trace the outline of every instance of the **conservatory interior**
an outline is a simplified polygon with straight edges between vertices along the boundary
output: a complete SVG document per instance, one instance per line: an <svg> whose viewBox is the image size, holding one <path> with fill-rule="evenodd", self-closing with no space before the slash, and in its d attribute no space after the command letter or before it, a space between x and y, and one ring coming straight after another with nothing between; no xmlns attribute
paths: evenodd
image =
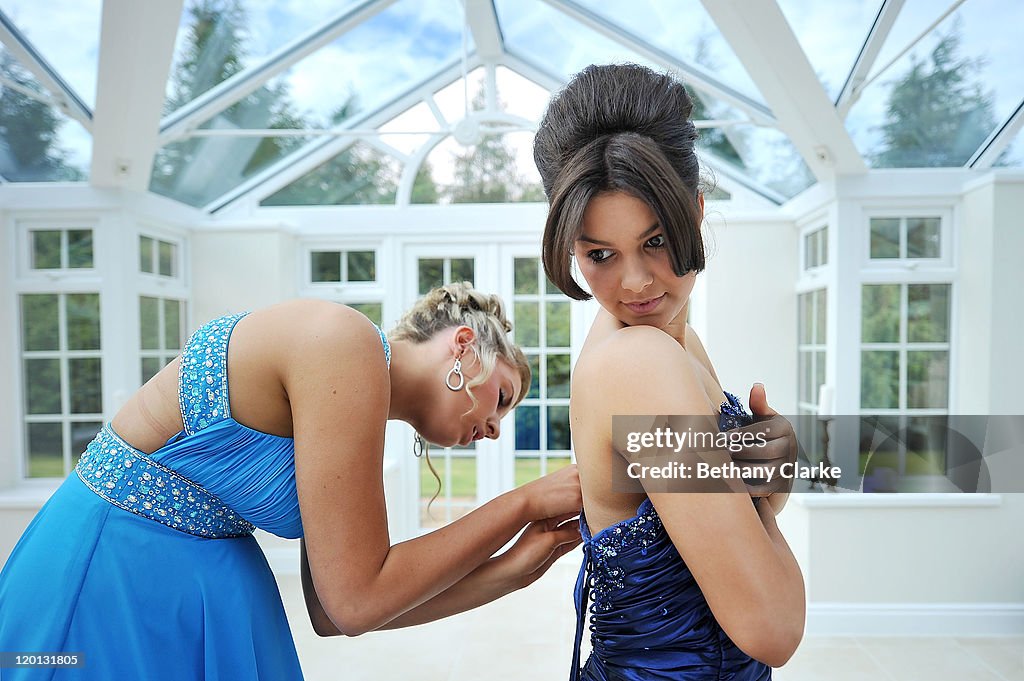
<svg viewBox="0 0 1024 681"><path fill-rule="evenodd" d="M308 296L353 306L387 331L416 298L438 284L464 280L504 298L534 374L528 395L503 424L503 437L432 452L441 485L413 452L413 431L403 423L388 424L384 481L393 543L439 527L506 490L571 463L568 406L571 370L598 306L568 299L544 275L539 248L547 207L532 155L532 135L552 93L590 63L636 62L679 75L694 96L706 207L707 270L698 277L689 313L725 387L745 398L754 381L764 382L771 406L801 426L801 443L813 462L845 442L863 473L867 446L915 492L793 494L778 520L805 574L808 603L807 636L779 679L1024 679L1024 478L988 477L968 494L936 484L954 465L947 434L958 417L1024 415L1024 302L1024 41L1024 4L1008 0L654 0L638 3L560 0L0 0L0 384L5 385L0 413L0 564L98 429L140 385L178 355L188 334L208 318ZM568 671L575 618L570 595L581 553L566 555L537 585L488 606L432 625L347 639L317 639L303 612L296 542L261 533L259 538L281 587L307 678L352 678L559 678Z"/></svg>

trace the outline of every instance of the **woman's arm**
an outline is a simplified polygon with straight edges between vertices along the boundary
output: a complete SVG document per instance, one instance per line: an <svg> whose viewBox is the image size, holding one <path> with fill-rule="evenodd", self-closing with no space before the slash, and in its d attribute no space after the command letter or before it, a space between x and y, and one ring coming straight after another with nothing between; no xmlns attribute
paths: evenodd
<svg viewBox="0 0 1024 681"><path fill-rule="evenodd" d="M295 444L296 481L302 518L310 579L325 614L340 631L351 636L376 629L449 588L487 560L529 521L563 515L580 507L577 475L571 468L502 495L450 525L419 538L390 546L382 480L384 426L388 417L390 380L377 333L359 313L337 305L318 306L296 334L298 339L283 370L283 381L292 409Z"/></svg>
<svg viewBox="0 0 1024 681"><path fill-rule="evenodd" d="M736 645L755 658L773 666L781 666L793 654L802 636L804 621L804 595L802 575L774 521L769 503L762 512L755 509L741 480L727 482L734 492L681 491L667 491L662 480L660 491L646 490L670 537L698 583L717 620ZM605 342L590 359L585 374L576 376L581 388L600 389L601 399L590 413L594 423L608 422L615 414L682 415L689 423L701 418L713 420L713 412L693 367L677 343L659 330L648 327L633 327L619 331ZM696 452L685 449L678 454L678 460L697 459L724 465L732 462L727 452Z"/></svg>
<svg viewBox="0 0 1024 681"><path fill-rule="evenodd" d="M419 625L478 607L533 583L560 557L581 543L577 520L569 520L559 525L554 520L531 523L512 548L499 556L492 557L445 591L378 628L390 629ZM326 615L313 587L304 545L302 543L301 556L302 583L308 611L314 630L321 636L336 636L342 633Z"/></svg>

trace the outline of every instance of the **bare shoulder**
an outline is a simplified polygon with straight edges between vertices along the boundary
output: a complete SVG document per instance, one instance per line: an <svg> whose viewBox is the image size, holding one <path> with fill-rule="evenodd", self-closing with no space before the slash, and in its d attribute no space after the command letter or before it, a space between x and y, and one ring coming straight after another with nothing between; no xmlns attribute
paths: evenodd
<svg viewBox="0 0 1024 681"><path fill-rule="evenodd" d="M677 341L659 329L647 326L635 326L617 330L592 348L578 362L573 381L573 393L575 397L578 388L588 394L587 403L599 413L643 413L647 414L668 413L690 413L706 402L701 382L694 372L686 352Z"/></svg>
<svg viewBox="0 0 1024 681"><path fill-rule="evenodd" d="M693 327L687 323L685 339L688 352L707 369L708 373L718 382L718 378L708 354L701 340Z"/></svg>
<svg viewBox="0 0 1024 681"><path fill-rule="evenodd" d="M363 314L346 306L323 300L296 299L266 309L261 323L267 328L268 335L284 332L283 346L285 350L283 377L290 395L297 386L315 383L328 377L358 381L355 385L388 385L387 367L380 337L375 327Z"/></svg>

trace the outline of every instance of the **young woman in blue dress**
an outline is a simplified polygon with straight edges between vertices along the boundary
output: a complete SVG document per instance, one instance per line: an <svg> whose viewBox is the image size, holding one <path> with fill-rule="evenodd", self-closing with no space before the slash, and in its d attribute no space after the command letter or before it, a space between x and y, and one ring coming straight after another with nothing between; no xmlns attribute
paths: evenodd
<svg viewBox="0 0 1024 681"><path fill-rule="evenodd" d="M637 65L588 66L551 100L536 137L534 151L550 207L543 242L543 263L550 280L573 299L595 298L601 307L573 371L569 419L584 497L583 535L585 559L576 591L578 616L577 645L571 679L766 679L793 654L802 637L806 611L801 572L774 520L786 497L761 488L754 504L742 480L727 483L736 493L676 493L662 481L643 481L644 488L630 493L612 483L625 479L629 458L612 433L613 415L685 415L713 419L716 431L740 426L775 429L764 458L782 460L795 454L795 439L787 422L767 406L763 386L754 386L749 399L761 423L745 412L738 399L724 391L700 339L686 321L689 295L705 261L700 229L704 204L695 147L697 132L690 118L693 103L681 82ZM588 609L594 653L581 669L578 650ZM586 283L589 294L572 275L574 268Z"/></svg>
<svg viewBox="0 0 1024 681"><path fill-rule="evenodd" d="M299 300L213 320L195 331L179 357L138 390L90 445L76 468L33 520L0 573L0 651L78 654L78 667L59 672L80 679L301 679L301 671L273 574L251 533L256 526L287 538L302 537L303 586L311 620L317 633L348 635L427 622L483 604L535 581L557 558L580 542L573 522L582 501L574 465L502 495L442 529L392 546L388 532L382 472L385 422L403 419L428 441L447 447L499 436L501 419L523 398L531 378L526 358L509 338L510 326L499 298L454 283L427 294L401 320L389 337L354 309L324 301ZM50 678L55 668L3 669L5 679ZM505 553L496 553L525 527L521 536Z"/></svg>

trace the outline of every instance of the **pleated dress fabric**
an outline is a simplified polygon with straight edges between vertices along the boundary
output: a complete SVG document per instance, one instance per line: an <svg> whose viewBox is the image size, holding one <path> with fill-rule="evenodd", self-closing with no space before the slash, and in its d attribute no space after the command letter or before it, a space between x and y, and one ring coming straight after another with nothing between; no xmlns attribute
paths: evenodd
<svg viewBox="0 0 1024 681"><path fill-rule="evenodd" d="M31 522L0 573L0 651L81 654L80 668L11 668L0 670L4 681L52 679L187 681L192 679L294 681L303 677L276 581L251 531L256 527L289 539L303 536L296 489L293 440L248 428L231 418L226 356L231 332L244 313L215 319L194 332L183 349L178 390L185 429L157 451L147 455L129 446L107 424L88 447L77 466ZM390 354L386 339L380 334L387 360Z"/></svg>
<svg viewBox="0 0 1024 681"><path fill-rule="evenodd" d="M582 514L580 521L584 556L574 594L577 616L577 634L569 681L765 681L771 678L771 668L755 660L735 646L717 622L701 590L671 540L649 498L643 501L633 516L592 535ZM722 405L719 427L723 431L750 423L752 419L735 396L726 392L728 401ZM592 652L585 664L580 667L580 647L588 612L590 617Z"/></svg>

